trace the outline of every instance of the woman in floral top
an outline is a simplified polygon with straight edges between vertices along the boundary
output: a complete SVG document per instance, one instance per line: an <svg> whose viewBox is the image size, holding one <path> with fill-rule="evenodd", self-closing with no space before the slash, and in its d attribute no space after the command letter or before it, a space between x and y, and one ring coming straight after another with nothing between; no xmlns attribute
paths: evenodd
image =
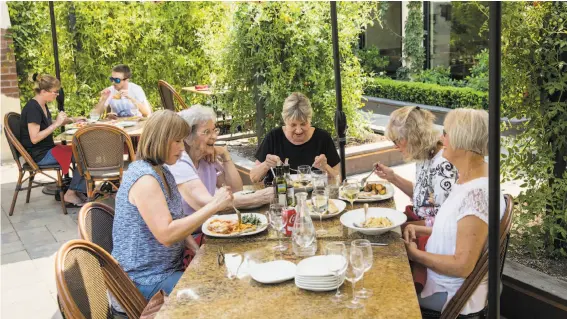
<svg viewBox="0 0 567 319"><path fill-rule="evenodd" d="M408 217L408 223L422 225L432 225L439 208L448 196L457 177L457 172L454 166L443 157L442 144L440 140L441 134L434 127L435 116L429 111L420 109L419 107L407 106L393 112L386 128L386 135L402 153L406 161L416 160L416 180L415 184L394 173L392 169L380 163L376 164L376 172L378 176L387 180L396 186L413 199L413 206L408 206L405 213Z"/></svg>

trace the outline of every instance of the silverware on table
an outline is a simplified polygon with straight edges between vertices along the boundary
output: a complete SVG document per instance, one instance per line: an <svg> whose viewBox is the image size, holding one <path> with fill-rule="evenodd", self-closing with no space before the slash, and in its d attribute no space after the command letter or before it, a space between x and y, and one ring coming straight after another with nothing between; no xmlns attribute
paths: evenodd
<svg viewBox="0 0 567 319"><path fill-rule="evenodd" d="M373 246L388 246L388 244L386 243L372 243L371 241L370 245Z"/></svg>

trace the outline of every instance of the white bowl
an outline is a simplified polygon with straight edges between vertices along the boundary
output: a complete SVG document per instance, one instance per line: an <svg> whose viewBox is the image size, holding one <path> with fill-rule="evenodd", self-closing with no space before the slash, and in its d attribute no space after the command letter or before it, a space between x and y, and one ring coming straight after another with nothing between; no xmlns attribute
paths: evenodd
<svg viewBox="0 0 567 319"><path fill-rule="evenodd" d="M377 208L371 207L368 211L368 217L387 217L393 224L392 226L380 228L362 228L354 226L354 222L360 224L364 221L364 208L349 211L343 214L340 218L341 223L346 227L360 232L367 235L377 235L385 233L401 225L407 221L407 215L393 209L383 208Z"/></svg>

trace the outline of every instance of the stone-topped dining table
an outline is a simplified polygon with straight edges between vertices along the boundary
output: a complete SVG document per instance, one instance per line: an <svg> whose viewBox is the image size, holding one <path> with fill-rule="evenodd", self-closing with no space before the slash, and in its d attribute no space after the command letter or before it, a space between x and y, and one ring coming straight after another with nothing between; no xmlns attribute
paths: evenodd
<svg viewBox="0 0 567 319"><path fill-rule="evenodd" d="M338 216L323 221L324 228L328 231L326 235L317 237L317 255L323 254L325 244L329 242L343 241L349 246L351 239L366 238L372 242L389 244L385 246L373 246L373 267L365 275L364 286L373 290L373 295L368 299L361 299L365 308L353 310L345 307L345 303L333 303L330 299L335 292L314 292L297 288L293 280L277 284L264 284L256 282L247 273L248 267L246 259L249 254L261 254L263 261L283 259L297 263L305 257L298 258L292 253L290 238L282 236L283 242L288 244L288 250L282 253L271 250L279 237L270 227L264 232L249 236L230 238L218 238L208 237L157 315L155 319L210 318L413 318L422 318L416 295L406 251L398 229L379 236L367 236L343 227ZM227 255L234 253L239 254L245 259L237 272L236 278L230 280L227 276L227 262L219 265L218 258L219 251ZM379 202L369 203L370 207L395 208L393 199ZM348 302L351 298L351 285L347 281L340 289L348 295ZM241 212L265 213L268 207ZM319 228L319 220L314 218L315 227ZM355 209L362 207L362 203L355 203ZM361 288L361 282L357 282L356 289ZM348 203L346 211L351 207Z"/></svg>

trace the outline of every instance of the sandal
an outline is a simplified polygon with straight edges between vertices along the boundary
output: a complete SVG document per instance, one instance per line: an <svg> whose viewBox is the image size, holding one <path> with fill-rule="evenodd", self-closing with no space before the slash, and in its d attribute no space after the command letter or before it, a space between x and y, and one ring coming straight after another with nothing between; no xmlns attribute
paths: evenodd
<svg viewBox="0 0 567 319"><path fill-rule="evenodd" d="M65 204L66 208L80 208L86 203L84 202L76 203L66 202Z"/></svg>

